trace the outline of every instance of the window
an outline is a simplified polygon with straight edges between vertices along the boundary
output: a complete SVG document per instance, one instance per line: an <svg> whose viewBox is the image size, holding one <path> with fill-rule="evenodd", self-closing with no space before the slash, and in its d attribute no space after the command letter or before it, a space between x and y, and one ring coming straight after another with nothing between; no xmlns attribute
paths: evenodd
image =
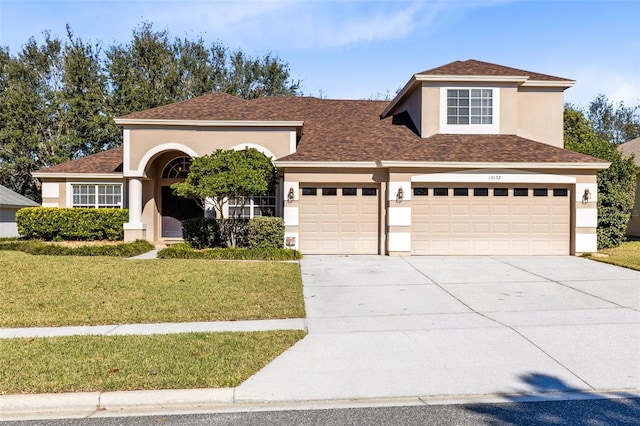
<svg viewBox="0 0 640 426"><path fill-rule="evenodd" d="M493 124L493 89L447 89L447 124L462 125Z"/></svg>
<svg viewBox="0 0 640 426"><path fill-rule="evenodd" d="M533 196L536 197L544 197L548 196L548 189L546 188L534 188L533 191Z"/></svg>
<svg viewBox="0 0 640 426"><path fill-rule="evenodd" d="M173 179L179 178L183 179L186 178L192 161L190 157L179 157L170 161L165 167L162 173L162 178L166 178Z"/></svg>
<svg viewBox="0 0 640 426"><path fill-rule="evenodd" d="M494 197L501 196L508 196L508 189L506 188L494 188L493 193Z"/></svg>
<svg viewBox="0 0 640 426"><path fill-rule="evenodd" d="M323 187L322 190L322 195L325 196L336 196L337 194L337 188L333 187Z"/></svg>
<svg viewBox="0 0 640 426"><path fill-rule="evenodd" d="M342 196L357 196L357 188L353 187L348 187L350 188L342 188Z"/></svg>
<svg viewBox="0 0 640 426"><path fill-rule="evenodd" d="M302 190L302 195L305 196L316 196L317 194L317 188L313 187L303 187Z"/></svg>
<svg viewBox="0 0 640 426"><path fill-rule="evenodd" d="M488 196L488 188L474 188L474 192L473 190L474 196Z"/></svg>
<svg viewBox="0 0 640 426"><path fill-rule="evenodd" d="M377 196L377 188L362 188L362 195L365 196Z"/></svg>
<svg viewBox="0 0 640 426"><path fill-rule="evenodd" d="M72 184L72 207L89 208L122 208L122 184Z"/></svg>
<svg viewBox="0 0 640 426"><path fill-rule="evenodd" d="M514 193L513 195L517 197L528 196L528 189L526 188L514 188Z"/></svg>
<svg viewBox="0 0 640 426"><path fill-rule="evenodd" d="M424 187L414 187L413 190L413 195L416 196L428 196L428 188Z"/></svg>
<svg viewBox="0 0 640 426"><path fill-rule="evenodd" d="M275 216L275 211L276 201L275 190L271 190L268 195L258 196L251 196L246 198L243 205L242 199L230 198L228 202L229 210L229 216L251 219L256 217L269 216Z"/></svg>
<svg viewBox="0 0 640 426"><path fill-rule="evenodd" d="M456 187L458 188L454 188L453 193L454 196L468 196L468 188L464 188Z"/></svg>
<svg viewBox="0 0 640 426"><path fill-rule="evenodd" d="M448 196L448 188L444 188L440 187L441 188L434 188L433 191L433 195L436 196Z"/></svg>
<svg viewBox="0 0 640 426"><path fill-rule="evenodd" d="M553 191L553 196L556 197L564 197L568 196L568 190L565 188L554 188Z"/></svg>

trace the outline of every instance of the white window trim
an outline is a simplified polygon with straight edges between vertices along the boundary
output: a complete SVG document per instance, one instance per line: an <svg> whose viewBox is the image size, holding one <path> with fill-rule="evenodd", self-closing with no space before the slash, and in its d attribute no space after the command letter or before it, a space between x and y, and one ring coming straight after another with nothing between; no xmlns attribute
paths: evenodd
<svg viewBox="0 0 640 426"><path fill-rule="evenodd" d="M440 88L440 120L439 133L448 134L500 134L500 87L486 87L482 86L478 87L473 86L452 86L450 87L444 87ZM492 96L493 111L492 112L492 124L447 124L447 94L448 90L471 90L474 89L489 89L493 91Z"/></svg>
<svg viewBox="0 0 640 426"><path fill-rule="evenodd" d="M275 205L264 205L267 207L273 207L274 215L276 215L276 207L278 203L277 198L277 189L273 195L269 194L264 196L251 196L247 197L248 199L242 208L249 208L249 217L244 217L244 219L253 219L256 217L262 217L260 216L254 216L254 208L261 207L255 203L255 197L275 197ZM229 201L225 204L227 208L226 214L229 218L229 213L231 208L237 207L236 205L232 205ZM242 215L239 217L243 218Z"/></svg>
<svg viewBox="0 0 640 426"><path fill-rule="evenodd" d="M67 185L66 192L67 204L66 202L67 207L72 208L74 207L73 202L73 187L79 185L91 186L91 185L96 187L95 199L95 203L93 208L98 208L98 193L97 186L104 185L120 186L120 204L116 207L109 207L112 208L124 208L124 204L125 196L124 187L122 182L68 182ZM92 208L90 207L83 207L78 208Z"/></svg>

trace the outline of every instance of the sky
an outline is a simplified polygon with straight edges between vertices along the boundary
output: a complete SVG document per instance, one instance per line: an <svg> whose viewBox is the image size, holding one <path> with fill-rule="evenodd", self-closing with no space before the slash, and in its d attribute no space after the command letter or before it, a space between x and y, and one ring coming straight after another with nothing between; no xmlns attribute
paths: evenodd
<svg viewBox="0 0 640 426"><path fill-rule="evenodd" d="M239 0L235 1L195 0L0 0L0 46L8 48L11 55L16 55L31 36L42 42L45 29L62 39L66 34L65 25L69 24L75 36L85 41L100 42L104 49L114 44L129 44L133 30L145 22L151 22L156 30L168 30L171 37L195 39L201 36L207 43L220 42L230 48L239 48L249 55L261 56L272 52L288 64L292 78L301 80L303 95L339 99L367 99L392 95L406 83L413 74L458 60L474 59L575 80L575 86L565 91L565 102L584 108L601 93L617 104L622 101L627 106L640 105L640 0L547 0L529 1L507 0Z"/></svg>

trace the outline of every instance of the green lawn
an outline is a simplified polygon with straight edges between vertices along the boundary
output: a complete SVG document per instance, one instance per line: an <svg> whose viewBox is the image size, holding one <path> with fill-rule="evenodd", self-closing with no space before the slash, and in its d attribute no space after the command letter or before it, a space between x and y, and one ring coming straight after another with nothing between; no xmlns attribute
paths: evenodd
<svg viewBox="0 0 640 426"><path fill-rule="evenodd" d="M640 271L640 241L632 241L624 243L618 247L607 249L602 249L596 254L589 256L591 259L624 267Z"/></svg>
<svg viewBox="0 0 640 426"><path fill-rule="evenodd" d="M259 319L305 317L300 269L297 263L237 261L186 260L178 259L134 260L112 257L93 257L32 255L17 251L0 251L0 290L0 327L27 327ZM0 394L151 389L174 389L236 386L306 335L305 331L268 331L247 333L191 333L143 336L77 336L25 339L0 339Z"/></svg>
<svg viewBox="0 0 640 426"><path fill-rule="evenodd" d="M65 392L233 387L238 385L304 336L305 331L271 331L246 333L193 333L166 335L136 336L79 336L27 339L0 339L0 394L44 393Z"/></svg>
<svg viewBox="0 0 640 426"><path fill-rule="evenodd" d="M2 293L0 300L0 327L20 327L206 321L305 317L300 269L298 263L266 262L248 262L174 259L136 260L108 257L36 256L14 251L0 251L0 286Z"/></svg>

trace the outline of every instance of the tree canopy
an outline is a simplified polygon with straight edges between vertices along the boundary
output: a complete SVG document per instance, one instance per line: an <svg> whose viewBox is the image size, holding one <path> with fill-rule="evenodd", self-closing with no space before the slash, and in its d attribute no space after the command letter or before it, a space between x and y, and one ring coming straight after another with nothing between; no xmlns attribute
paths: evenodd
<svg viewBox="0 0 640 426"><path fill-rule="evenodd" d="M122 143L122 133L112 118L134 112L188 99L208 93L222 91L247 99L263 96L294 96L300 94L300 82L291 78L288 65L272 53L253 58L240 50L232 50L218 42L208 45L202 39L172 38L167 30L156 30L151 23L143 23L132 31L130 43L113 45L103 48L102 42L88 43L75 36L68 25L63 39L45 32L43 42L31 37L17 54L12 56L6 48L0 48L0 184L36 201L40 201L39 183L30 175L33 171L118 146Z"/></svg>
<svg viewBox="0 0 640 426"><path fill-rule="evenodd" d="M617 144L611 141L610 137L615 140L623 134L627 137L633 136L640 127L631 123L621 121L616 124L608 118L612 116L603 105L611 105L604 96L600 96L591 103L588 114L572 106L565 107L564 116L564 140L565 148L611 162L611 166L606 170L602 170L597 173L598 197L597 203L598 211L598 220L597 239L599 248L606 248L618 246L624 241L628 223L634 203L637 168L632 157L625 158L617 149ZM618 112L614 110L613 117Z"/></svg>
<svg viewBox="0 0 640 426"><path fill-rule="evenodd" d="M212 154L194 158L186 178L183 182L174 183L171 187L178 196L195 199L204 210L207 206L207 202L211 202L215 208L216 216L222 220L223 234L227 240L228 245L235 246L235 233L242 208L251 195L265 195L275 183L276 177L275 168L269 158L254 148L249 148L242 150L216 150ZM229 218L224 218L224 205L231 199L235 199L239 207L236 214ZM232 219L225 223L224 219Z"/></svg>

